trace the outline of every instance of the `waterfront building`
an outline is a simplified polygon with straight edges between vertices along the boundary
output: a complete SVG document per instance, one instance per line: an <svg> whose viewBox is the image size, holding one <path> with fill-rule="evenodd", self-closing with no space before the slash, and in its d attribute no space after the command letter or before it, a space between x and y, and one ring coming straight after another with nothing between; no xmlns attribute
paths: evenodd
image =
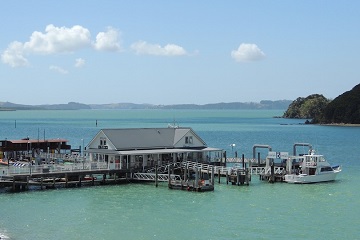
<svg viewBox="0 0 360 240"><path fill-rule="evenodd" d="M98 132L94 138L90 141L85 150L87 158L91 162L104 162L108 164L109 169L130 169L141 170L174 162L187 161L194 161L210 163L211 162L219 162L222 155L222 149L208 147L206 143L195 133L193 129L184 127L171 127L167 128L137 128L115 129L103 129Z"/></svg>
<svg viewBox="0 0 360 240"><path fill-rule="evenodd" d="M67 144L69 140L59 138L55 139L35 139L25 138L18 140L10 140L6 139L4 140L0 140L0 158L8 160L26 160L28 161L33 158L39 156L43 154L50 153L65 154L71 152L71 146Z"/></svg>

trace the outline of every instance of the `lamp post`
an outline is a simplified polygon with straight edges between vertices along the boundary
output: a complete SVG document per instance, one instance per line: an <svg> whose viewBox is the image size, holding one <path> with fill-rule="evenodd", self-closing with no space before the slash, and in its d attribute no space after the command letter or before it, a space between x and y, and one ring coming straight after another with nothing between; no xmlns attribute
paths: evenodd
<svg viewBox="0 0 360 240"><path fill-rule="evenodd" d="M230 145L232 149L232 154L233 152L233 150L236 145L236 143L235 145L234 143Z"/></svg>

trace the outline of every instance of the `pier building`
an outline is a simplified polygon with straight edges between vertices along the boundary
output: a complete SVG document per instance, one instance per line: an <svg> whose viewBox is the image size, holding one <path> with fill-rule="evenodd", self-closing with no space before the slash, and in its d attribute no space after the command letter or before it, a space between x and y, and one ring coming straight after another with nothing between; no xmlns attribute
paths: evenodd
<svg viewBox="0 0 360 240"><path fill-rule="evenodd" d="M30 161L31 159L42 155L48 153L67 154L71 152L71 147L68 143L68 140L60 138L54 139L31 139L28 137L18 140L9 140L5 139L0 141L0 159L3 159L7 164L9 160L10 161L14 161L21 160Z"/></svg>
<svg viewBox="0 0 360 240"><path fill-rule="evenodd" d="M182 162L185 160L205 163L218 162L221 158L223 149L209 147L191 128L177 127L175 128L139 128L117 129L104 129L100 130L87 146L85 152L91 162L104 162L108 165L110 169L129 169L144 170L169 163Z"/></svg>

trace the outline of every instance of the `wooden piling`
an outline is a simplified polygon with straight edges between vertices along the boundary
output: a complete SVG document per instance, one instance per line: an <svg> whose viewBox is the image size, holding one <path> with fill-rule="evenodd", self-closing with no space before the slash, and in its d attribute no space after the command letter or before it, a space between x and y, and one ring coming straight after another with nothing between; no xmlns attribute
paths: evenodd
<svg viewBox="0 0 360 240"><path fill-rule="evenodd" d="M211 175L211 182L214 187L215 183L214 185L215 182L214 177L215 179L214 170L214 166L212 166Z"/></svg>
<svg viewBox="0 0 360 240"><path fill-rule="evenodd" d="M260 152L258 152L258 167L260 167ZM262 180L262 177L260 173L259 178L259 180Z"/></svg>
<svg viewBox="0 0 360 240"><path fill-rule="evenodd" d="M221 179L221 174L219 173L221 173L219 168L218 171L218 182L220 185Z"/></svg>
<svg viewBox="0 0 360 240"><path fill-rule="evenodd" d="M68 185L68 176L66 172L65 177L65 186L67 189Z"/></svg>
<svg viewBox="0 0 360 240"><path fill-rule="evenodd" d="M29 176L27 176L26 179L26 190L29 190Z"/></svg>
<svg viewBox="0 0 360 240"><path fill-rule="evenodd" d="M245 161L244 154L242 154L242 166L244 170L245 168Z"/></svg>
<svg viewBox="0 0 360 240"><path fill-rule="evenodd" d="M236 172L236 185L238 185L239 187L240 183L240 172L238 169Z"/></svg>
<svg viewBox="0 0 360 240"><path fill-rule="evenodd" d="M158 187L158 168L156 164L155 167L155 187Z"/></svg>
<svg viewBox="0 0 360 240"><path fill-rule="evenodd" d="M105 184L106 182L106 174L103 174L103 176L102 183Z"/></svg>
<svg viewBox="0 0 360 240"><path fill-rule="evenodd" d="M245 171L245 179L246 185L249 185L249 172L248 167Z"/></svg>
<svg viewBox="0 0 360 240"><path fill-rule="evenodd" d="M270 169L271 167L271 173L269 181L270 183L274 183L275 177L274 176L274 171L275 173L274 169L275 171L274 167L275 169L274 164L274 160L271 160L271 164Z"/></svg>
<svg viewBox="0 0 360 240"><path fill-rule="evenodd" d="M229 180L228 171L226 171L226 184L228 184Z"/></svg>
<svg viewBox="0 0 360 240"><path fill-rule="evenodd" d="M12 180L13 180L12 192L13 191L15 191L15 178L14 175Z"/></svg>
<svg viewBox="0 0 360 240"><path fill-rule="evenodd" d="M170 175L171 177L170 172L171 174L171 168L170 170L171 166L169 164L168 173L168 187L171 187L171 180Z"/></svg>

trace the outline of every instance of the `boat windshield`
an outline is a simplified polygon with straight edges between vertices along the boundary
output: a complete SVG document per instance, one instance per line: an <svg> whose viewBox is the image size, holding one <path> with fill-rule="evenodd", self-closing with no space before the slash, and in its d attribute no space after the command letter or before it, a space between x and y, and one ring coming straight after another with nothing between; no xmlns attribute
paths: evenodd
<svg viewBox="0 0 360 240"><path fill-rule="evenodd" d="M325 166L327 167L322 167L321 170L321 172L333 171L333 168L329 166Z"/></svg>

